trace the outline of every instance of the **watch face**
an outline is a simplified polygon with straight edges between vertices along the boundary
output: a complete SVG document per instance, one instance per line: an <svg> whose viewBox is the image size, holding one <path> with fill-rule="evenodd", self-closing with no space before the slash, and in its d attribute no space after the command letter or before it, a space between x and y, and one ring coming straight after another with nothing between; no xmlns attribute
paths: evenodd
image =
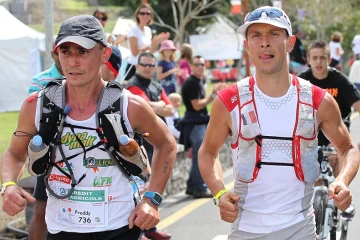
<svg viewBox="0 0 360 240"><path fill-rule="evenodd" d="M160 195L156 193L154 195L154 200L160 204L162 202L162 198L161 195Z"/></svg>

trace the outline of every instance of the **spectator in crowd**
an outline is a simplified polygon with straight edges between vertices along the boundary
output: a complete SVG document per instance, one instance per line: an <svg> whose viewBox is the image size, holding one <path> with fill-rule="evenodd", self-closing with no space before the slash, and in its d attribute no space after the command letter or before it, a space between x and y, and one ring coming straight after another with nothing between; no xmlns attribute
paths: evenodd
<svg viewBox="0 0 360 240"><path fill-rule="evenodd" d="M183 82L190 76L191 72L191 63L193 55L193 49L191 45L187 43L183 43L180 48L180 59L178 64L179 64L180 71L179 80L179 85L182 86Z"/></svg>
<svg viewBox="0 0 360 240"><path fill-rule="evenodd" d="M176 48L174 45L173 41L169 40L166 40L161 43L161 46L159 50L162 59L158 62L158 73L157 75L159 80L167 95L176 92L177 88L177 82L176 84L177 75L179 72L179 68L176 67L175 58L175 52Z"/></svg>
<svg viewBox="0 0 360 240"><path fill-rule="evenodd" d="M164 121L164 117L171 116L175 113L172 105L160 83L152 78L155 72L156 60L153 54L146 52L140 54L138 60L138 64L134 67L136 67L136 72L131 79L127 82L126 87L130 92L143 98L148 103L155 113L157 115ZM161 240L170 239L171 235L165 232L159 231L155 228L153 228L146 231L142 239L143 240L149 238L155 240ZM160 146L149 144L144 138L144 144L150 164L152 164L153 155L154 149Z"/></svg>
<svg viewBox="0 0 360 240"><path fill-rule="evenodd" d="M355 36L354 37L352 43L352 49L354 56L354 60L360 60L360 34Z"/></svg>
<svg viewBox="0 0 360 240"><path fill-rule="evenodd" d="M344 53L343 49L341 44L343 40L343 36L342 33L335 31L337 32L333 32L331 36L331 41L329 42L330 56L331 60L330 65L330 67L333 67L340 71L342 70L341 62L342 58L342 56Z"/></svg>
<svg viewBox="0 0 360 240"><path fill-rule="evenodd" d="M107 12L103 9L98 9L93 12L93 16L97 18L105 30L105 27L107 23L109 17ZM106 33L107 41L108 43L112 45L117 46L127 39L127 36L121 35L117 35Z"/></svg>
<svg viewBox="0 0 360 240"><path fill-rule="evenodd" d="M211 94L206 94L204 86L205 61L203 57L199 56L194 56L191 63L191 69L192 73L184 82L181 89L183 100L186 110L184 117L180 123L180 130L181 134L179 143L184 145L186 149L192 146L192 165L189 178L187 182L187 187L186 194L191 195L195 198L210 198L212 195L201 176L199 171L198 162L198 151L203 140L209 119L208 111L206 107L215 99L217 91L226 88L226 83L219 83L214 85Z"/></svg>
<svg viewBox="0 0 360 240"><path fill-rule="evenodd" d="M352 112L352 106L356 111L360 112L360 92L348 79L345 75L336 69L329 66L330 60L330 50L328 45L323 41L315 40L308 46L308 61L311 68L306 71L299 74L300 77L309 81L314 85L326 90L335 100L339 107L343 123L344 123L348 131L350 128L350 119ZM338 153L338 157L329 156L329 162L334 171L335 178L339 175L340 167L337 160L341 157ZM318 146L326 146L330 144L329 139L324 134L321 129L318 134ZM355 209L353 204L342 213L348 216L354 216Z"/></svg>
<svg viewBox="0 0 360 240"><path fill-rule="evenodd" d="M121 53L117 46L111 46L112 52L109 59L108 59L104 65L103 63L100 69L101 75L101 76L103 80L108 81L116 80L117 77L121 67L122 62Z"/></svg>
<svg viewBox="0 0 360 240"><path fill-rule="evenodd" d="M357 88L360 92L360 60L355 60L350 69L349 77L349 81L353 83Z"/></svg>
<svg viewBox="0 0 360 240"><path fill-rule="evenodd" d="M293 74L296 74L305 70L306 70L307 66L307 61L306 52L301 40L303 36L303 32L302 32L301 28L297 28L294 33L296 40L293 50L290 53L290 70L291 68Z"/></svg>
<svg viewBox="0 0 360 240"><path fill-rule="evenodd" d="M130 55L128 59L128 64L126 68L126 73L125 80L129 80L135 73L136 69L135 66L137 65L138 61L139 54L149 51L151 54L157 51L158 46L162 41L166 40L170 37L170 33L160 33L159 35L155 35L152 39L152 34L151 29L147 26L152 24L153 20L153 10L148 4L142 3L136 10L134 15L136 20L136 24L130 29L127 36L128 40L128 44L130 49Z"/></svg>
<svg viewBox="0 0 360 240"><path fill-rule="evenodd" d="M173 116L169 116L165 117L166 123L172 133L174 137L178 140L180 136L180 132L175 126L178 122L180 119L179 113L178 110L182 102L182 98L180 94L176 93L172 93L168 95L169 100L170 100L172 105L174 109L174 113Z"/></svg>
<svg viewBox="0 0 360 240"><path fill-rule="evenodd" d="M42 90L50 80L57 79L61 79L63 78L63 74L60 62L59 61L59 57L57 52L51 52L52 59L53 57L54 62L51 67L43 72L38 74L39 75L34 76L31 82L28 92L28 94Z"/></svg>

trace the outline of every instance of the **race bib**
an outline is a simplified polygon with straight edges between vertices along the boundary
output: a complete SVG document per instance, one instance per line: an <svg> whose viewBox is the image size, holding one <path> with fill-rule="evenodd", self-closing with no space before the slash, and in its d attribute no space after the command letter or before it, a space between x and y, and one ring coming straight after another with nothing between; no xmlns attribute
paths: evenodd
<svg viewBox="0 0 360 240"><path fill-rule="evenodd" d="M61 223L72 227L77 225L83 227L104 227L108 225L108 187L76 187L76 190L66 199L58 199L57 204L58 211L56 221ZM57 185L57 194L64 195L70 190L68 186L61 185Z"/></svg>

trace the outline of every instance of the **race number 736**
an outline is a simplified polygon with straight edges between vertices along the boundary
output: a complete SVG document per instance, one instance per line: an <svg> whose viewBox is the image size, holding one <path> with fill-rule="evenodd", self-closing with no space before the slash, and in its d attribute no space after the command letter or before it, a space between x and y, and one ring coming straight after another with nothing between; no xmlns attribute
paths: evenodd
<svg viewBox="0 0 360 240"><path fill-rule="evenodd" d="M79 219L79 223L91 223L91 221L90 217L86 218L87 217L78 217Z"/></svg>

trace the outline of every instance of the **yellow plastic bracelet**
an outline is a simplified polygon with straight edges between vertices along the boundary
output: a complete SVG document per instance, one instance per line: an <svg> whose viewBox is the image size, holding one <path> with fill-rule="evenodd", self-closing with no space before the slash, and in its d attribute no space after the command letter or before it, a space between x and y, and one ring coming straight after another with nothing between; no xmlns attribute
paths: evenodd
<svg viewBox="0 0 360 240"><path fill-rule="evenodd" d="M223 189L217 193L214 198L218 200L221 196L222 195L227 192L229 191L227 189Z"/></svg>
<svg viewBox="0 0 360 240"><path fill-rule="evenodd" d="M10 185L18 185L14 182L10 181L11 182L6 182L2 184L2 185L6 187Z"/></svg>

